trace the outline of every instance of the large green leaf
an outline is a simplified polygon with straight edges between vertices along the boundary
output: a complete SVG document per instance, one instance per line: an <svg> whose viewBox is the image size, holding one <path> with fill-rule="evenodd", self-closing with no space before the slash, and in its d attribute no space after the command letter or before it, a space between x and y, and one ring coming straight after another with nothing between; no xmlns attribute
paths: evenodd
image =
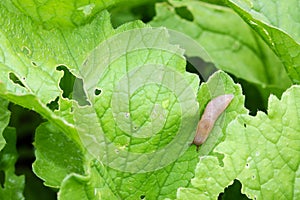
<svg viewBox="0 0 300 200"><path fill-rule="evenodd" d="M164 26L170 29L178 31L185 34L190 37L206 51L210 58L208 61L213 62L218 68L234 74L235 76L269 89L273 93L279 90L282 92L289 87L291 83L282 63L272 51L258 35L235 13L230 8L205 3L197 1L171 1L171 5L166 3L157 4L157 15L149 24L156 26ZM186 55L190 57L193 56L203 56L197 53L196 48L186 48ZM187 41L178 39L173 42L178 43L184 47ZM179 9L185 10L186 13L180 14ZM191 17L187 18L188 12Z"/></svg>
<svg viewBox="0 0 300 200"><path fill-rule="evenodd" d="M83 25L91 21L95 16L99 12L105 9L110 8L118 4L136 5L148 2L155 1L155 0L142 1L138 0L132 0L128 1L120 0L95 0L91 1L83 0L68 0L58 1L54 0L42 1L26 0L22 1L14 0L4 0L0 2L12 11L17 13L21 13L25 14L39 24L48 29L55 28L73 28L78 26Z"/></svg>
<svg viewBox="0 0 300 200"><path fill-rule="evenodd" d="M4 172L4 183L2 187L0 187L0 199L5 200L21 200L25 199L23 195L23 193L25 182L25 177L23 176L19 176L15 175L15 164L17 160L18 154L16 148L16 133L15 129L11 128L6 128L3 134L7 144L4 148L0 153L0 170Z"/></svg>
<svg viewBox="0 0 300 200"><path fill-rule="evenodd" d="M63 30L59 29L45 30L33 23L31 19L21 14L12 13L0 4L0 36L1 40L0 47L1 54L0 55L0 96L24 107L34 110L50 121L71 138L80 142L73 124L72 115L72 102L62 96L63 91L60 87L60 81L64 73L58 69L62 66L69 70L77 79L81 77L79 69L87 55L102 41L114 34L131 29L143 26L140 22L131 23L114 30L111 26L109 18L109 14L105 11L99 14L91 24L71 30ZM46 105L59 97L59 109L53 113Z"/></svg>
<svg viewBox="0 0 300 200"><path fill-rule="evenodd" d="M293 86L285 92L280 101L274 96L270 96L269 103L268 115L259 111L256 117L245 115L241 115L235 120L230 123L226 130L226 136L223 142L216 147L214 152L225 156L220 162L217 157L211 156L207 156L201 159L196 168L195 178L191 180L192 185L188 188L182 188L178 190L178 199L191 199L195 198L202 199L216 199L226 186L232 183L233 179L237 179L243 184L242 192L252 199L300 199L300 142L300 127L299 123L300 109L300 86Z"/></svg>
<svg viewBox="0 0 300 200"><path fill-rule="evenodd" d="M180 112L169 120L181 119L181 122L175 124L169 128L154 135L159 135L161 143L156 144L152 140L137 140L140 138L130 138L131 143L127 144L127 138L130 133L120 129L120 124L114 124L116 123L111 113L114 108L106 107L112 104L105 102L104 94L98 98L103 98L102 102L95 100L94 109L85 107L76 111L81 120L78 126L82 132L84 143L87 144L87 150L97 158L100 158L105 165L109 166L108 171L112 178L119 194L122 199L133 199L142 198L153 199L174 198L178 187L189 186L190 180L194 175L194 169L198 161L199 154L205 157L210 154L216 145L220 142L224 140L224 133L228 123L234 119L238 114L247 113L247 110L243 107L244 99L242 95L240 86L234 84L232 80L225 73L220 71L210 78L207 84L202 84L200 91L198 94L198 99L201 103L201 113L209 100L221 94L230 93L234 94L235 98L231 105L217 122L207 142L200 149L198 154L194 145L184 151L182 156L174 150L170 151L167 146L170 142L174 145L182 144L173 141L177 139L172 134L177 134L180 124L186 124L185 120L192 121L193 119L180 116ZM160 161L158 164L154 156L150 161L147 157L148 149L153 149L151 152L156 150L159 156L159 149L164 149L165 154L160 157ZM185 132L190 135L189 141L184 141L182 146L175 146L177 148L182 150L184 146L189 145L193 139L195 133L196 123L189 122L188 125L191 126L194 132ZM146 94L138 98L146 97L151 98L151 95L158 95L156 103L159 105L159 96L168 92L158 93L154 90L150 90L151 94ZM110 90L104 88L109 87L108 82L100 84L104 79L100 79L98 84L101 85L102 92L110 94ZM140 102L147 103L147 99L135 99L133 95L129 102L133 105ZM111 143L105 144L107 140L113 141L116 147L108 152L105 151ZM177 155L177 159L167 165L164 162L167 157L171 158ZM135 113L135 110L130 111L130 116L135 117L134 114L141 119L143 110L139 113ZM130 153L141 152L141 158L132 159ZM117 160L122 158L123 154L127 157L124 163ZM186 72L182 71L182 79L191 77L185 75ZM101 140L102 134L108 137L106 141ZM133 84L128 86L129 88L134 86L136 80L129 81ZM95 119L98 113L102 116L99 120ZM199 115L191 116L198 121ZM185 85L184 81L180 79L180 84ZM115 71L111 68L115 65L111 65L110 71ZM115 90L111 92L120 92L120 90ZM123 103L129 99L122 99ZM183 67L185 65L179 65L178 68ZM119 76L112 75L115 79ZM152 79L145 78L151 82ZM140 167L138 172L136 166ZM140 85L140 87L145 87L145 85ZM164 123L168 124L168 119ZM171 94L168 94L170 100ZM119 156L115 158L114 154ZM149 60L150 57L145 57ZM165 84L165 81L160 84Z"/></svg>
<svg viewBox="0 0 300 200"><path fill-rule="evenodd" d="M300 13L299 0L280 0L276 1L260 0L228 0L228 5L232 7L265 41L269 46L278 56L285 65L286 70L294 83L300 83L300 22L299 24Z"/></svg>
<svg viewBox="0 0 300 200"><path fill-rule="evenodd" d="M77 68L91 49L104 38L104 34L108 34L113 30L109 24L109 18L106 12L100 14L98 19L91 24L73 31L69 30L63 32L57 29L50 31L39 28L27 17L21 14L17 15L10 12L0 4L0 36L1 40L0 47L1 54L0 59L0 96L24 107L34 110L49 120L70 137L79 142L76 138L76 131L70 121L70 117L66 117L63 115L70 115L71 104L68 104L68 99L62 98L62 92L59 83L63 73L56 68L59 66L65 66L71 70L73 74L76 74ZM60 103L64 106L69 105L64 109L69 111L53 113L46 105L58 97L60 98ZM98 31L100 34L93 34Z"/></svg>

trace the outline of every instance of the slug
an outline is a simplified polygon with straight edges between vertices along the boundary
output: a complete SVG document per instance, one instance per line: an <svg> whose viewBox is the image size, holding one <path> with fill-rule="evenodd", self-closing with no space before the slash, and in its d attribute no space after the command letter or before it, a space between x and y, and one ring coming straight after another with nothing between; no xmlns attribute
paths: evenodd
<svg viewBox="0 0 300 200"><path fill-rule="evenodd" d="M224 94L226 95L221 95L213 99L208 103L202 116L199 122L198 123L195 137L193 141L193 142L197 147L197 152L199 147L199 146L205 142L215 123L215 122L221 114L228 106L234 97L234 95L232 94Z"/></svg>

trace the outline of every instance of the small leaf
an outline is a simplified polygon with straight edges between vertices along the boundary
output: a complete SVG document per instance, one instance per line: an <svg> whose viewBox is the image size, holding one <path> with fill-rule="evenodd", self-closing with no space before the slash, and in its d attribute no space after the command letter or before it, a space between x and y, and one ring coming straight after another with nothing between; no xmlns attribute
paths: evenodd
<svg viewBox="0 0 300 200"><path fill-rule="evenodd" d="M53 187L60 187L62 181L65 177L71 173L84 174L84 170L85 160L84 153L79 145L68 138L55 127L48 122L42 124L37 128L36 132L34 145L36 149L35 156L36 154L36 160L33 165L33 171L41 178L45 181L45 185Z"/></svg>

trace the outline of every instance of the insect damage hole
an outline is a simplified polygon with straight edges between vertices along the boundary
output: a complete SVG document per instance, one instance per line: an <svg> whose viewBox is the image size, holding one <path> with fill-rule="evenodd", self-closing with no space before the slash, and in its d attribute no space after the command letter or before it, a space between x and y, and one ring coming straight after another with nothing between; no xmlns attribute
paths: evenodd
<svg viewBox="0 0 300 200"><path fill-rule="evenodd" d="M239 180L235 179L232 185L230 185L224 189L224 192L220 193L218 197L218 200L222 200L237 199L246 200L250 200L245 194L241 193L242 184L241 183Z"/></svg>
<svg viewBox="0 0 300 200"><path fill-rule="evenodd" d="M21 80L12 72L9 73L9 78L12 82L21 86L21 87L25 87ZM24 80L25 80L25 78L21 78Z"/></svg>
<svg viewBox="0 0 300 200"><path fill-rule="evenodd" d="M33 61L31 61L31 65L35 67L37 67L37 63Z"/></svg>
<svg viewBox="0 0 300 200"><path fill-rule="evenodd" d="M64 74L59 83L59 86L63 92L62 96L65 98L76 100L80 106L90 105L89 101L87 100L87 96L83 88L83 80L77 77L71 73L67 67L63 65L59 65L56 69L59 71L63 71Z"/></svg>
<svg viewBox="0 0 300 200"><path fill-rule="evenodd" d="M47 106L47 107L53 111L55 110L59 110L59 104L58 103L59 97L56 97L56 99L52 101L45 105Z"/></svg>
<svg viewBox="0 0 300 200"><path fill-rule="evenodd" d="M94 92L95 95L98 96L102 93L102 90L97 88L96 88Z"/></svg>

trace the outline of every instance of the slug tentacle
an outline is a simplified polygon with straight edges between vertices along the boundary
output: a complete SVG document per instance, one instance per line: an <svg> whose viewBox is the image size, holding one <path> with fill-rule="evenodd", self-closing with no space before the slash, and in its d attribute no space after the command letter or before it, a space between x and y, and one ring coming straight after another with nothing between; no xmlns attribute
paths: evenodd
<svg viewBox="0 0 300 200"><path fill-rule="evenodd" d="M199 122L198 123L195 137L193 141L193 142L197 147L197 152L199 147L199 146L205 142L215 123L215 122L228 106L234 97L234 95L232 94L224 94L226 95L221 95L213 99L208 103L202 116Z"/></svg>

